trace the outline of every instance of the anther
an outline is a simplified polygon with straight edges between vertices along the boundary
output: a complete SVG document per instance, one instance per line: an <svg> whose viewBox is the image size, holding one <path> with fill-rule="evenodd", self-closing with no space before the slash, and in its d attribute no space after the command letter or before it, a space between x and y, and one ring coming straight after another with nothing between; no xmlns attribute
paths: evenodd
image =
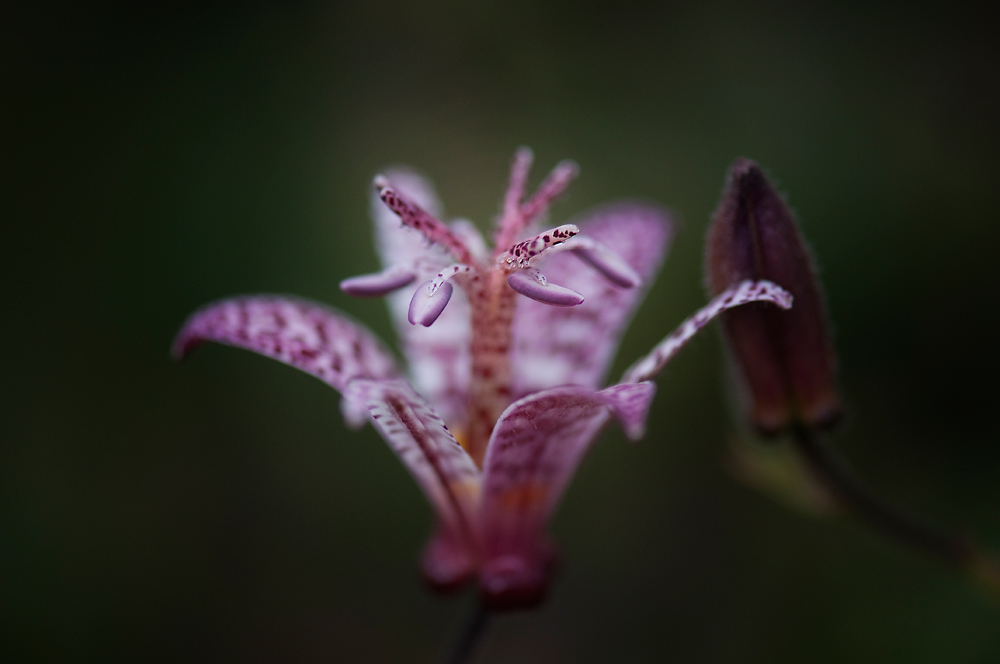
<svg viewBox="0 0 1000 664"><path fill-rule="evenodd" d="M549 283L538 269L530 268L529 269L516 271L508 277L508 285L517 292L536 301L555 306L575 306L580 304L585 300L581 294L568 288Z"/></svg>
<svg viewBox="0 0 1000 664"><path fill-rule="evenodd" d="M593 239L583 236L579 236L564 244L565 250L570 251L597 271L609 281L614 284L623 288L633 288L641 285L642 280L639 274L620 256L605 245Z"/></svg>
<svg viewBox="0 0 1000 664"><path fill-rule="evenodd" d="M431 295L448 281L457 276L468 274L473 272L473 267L466 265L457 263L448 266L439 271L431 281L427 282Z"/></svg>
<svg viewBox="0 0 1000 664"><path fill-rule="evenodd" d="M413 282L416 277L415 273L410 270L399 267L391 267L379 273L355 276L341 281L340 286L342 291L355 297L367 298L384 296Z"/></svg>
<svg viewBox="0 0 1000 664"><path fill-rule="evenodd" d="M408 311L408 321L414 325L431 326L444 310L450 299L454 289L451 284L445 281L435 286L434 281L427 281L419 286L413 296Z"/></svg>

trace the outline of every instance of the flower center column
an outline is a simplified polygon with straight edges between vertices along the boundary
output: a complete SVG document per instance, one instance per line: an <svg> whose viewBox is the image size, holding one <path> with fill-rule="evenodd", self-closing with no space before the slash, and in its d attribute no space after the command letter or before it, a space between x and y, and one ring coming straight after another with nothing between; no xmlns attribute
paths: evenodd
<svg viewBox="0 0 1000 664"><path fill-rule="evenodd" d="M468 451L476 463L481 467L494 424L510 402L511 380L509 353L512 337L512 324L515 307L515 292L507 285L504 271L495 266L486 273L486 281L477 275L470 279L469 298L472 305L472 339L471 343L472 371L469 401L469 428Z"/></svg>

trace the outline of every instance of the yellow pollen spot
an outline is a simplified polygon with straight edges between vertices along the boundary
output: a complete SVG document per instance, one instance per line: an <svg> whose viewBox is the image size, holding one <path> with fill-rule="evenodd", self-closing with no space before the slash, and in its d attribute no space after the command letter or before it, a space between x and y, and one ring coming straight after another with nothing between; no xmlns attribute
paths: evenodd
<svg viewBox="0 0 1000 664"><path fill-rule="evenodd" d="M457 442L468 454L470 451L468 445L468 432L464 427L454 426L455 427L449 426L448 428Z"/></svg>
<svg viewBox="0 0 1000 664"><path fill-rule="evenodd" d="M460 503L471 505L478 501L481 490L481 484L478 478L473 480L450 482L448 486L449 490L453 493Z"/></svg>

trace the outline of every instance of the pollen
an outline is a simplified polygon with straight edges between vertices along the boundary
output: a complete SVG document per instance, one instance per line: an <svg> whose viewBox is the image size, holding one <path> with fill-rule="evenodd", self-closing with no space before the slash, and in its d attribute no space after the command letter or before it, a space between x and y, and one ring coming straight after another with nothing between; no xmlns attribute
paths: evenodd
<svg viewBox="0 0 1000 664"><path fill-rule="evenodd" d="M470 452L468 443L469 439L468 431L464 427L458 426L449 426L448 428L457 442L466 452Z"/></svg>

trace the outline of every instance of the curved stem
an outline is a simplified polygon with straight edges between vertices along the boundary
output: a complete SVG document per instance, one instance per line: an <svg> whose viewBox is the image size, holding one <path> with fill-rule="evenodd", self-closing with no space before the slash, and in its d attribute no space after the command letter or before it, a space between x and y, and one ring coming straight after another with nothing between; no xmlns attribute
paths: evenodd
<svg viewBox="0 0 1000 664"><path fill-rule="evenodd" d="M963 568L967 568L976 558L976 549L969 538L939 531L901 513L871 493L835 453L819 439L815 433L803 427L797 427L794 431L794 445L817 478L830 492L840 505L877 530L903 544Z"/></svg>
<svg viewBox="0 0 1000 664"><path fill-rule="evenodd" d="M468 662L478 642L489 622L489 613L478 601L472 613L465 625L454 647L445 660L446 664L464 664Z"/></svg>

